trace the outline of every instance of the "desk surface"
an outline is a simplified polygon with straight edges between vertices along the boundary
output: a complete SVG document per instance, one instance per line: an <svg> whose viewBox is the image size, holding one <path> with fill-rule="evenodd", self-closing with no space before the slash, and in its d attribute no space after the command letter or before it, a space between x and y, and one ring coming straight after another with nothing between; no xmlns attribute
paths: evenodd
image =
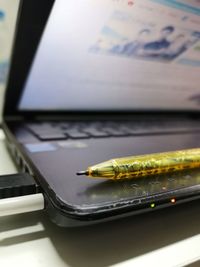
<svg viewBox="0 0 200 267"><path fill-rule="evenodd" d="M195 267L200 266L200 242L200 202L199 201L162 210L154 211L150 213L136 216L126 219L83 228L76 228L72 229L60 228L49 221L48 217L42 212L36 212L14 216L0 217L0 266L12 267L15 266L44 267L49 266L64 267L68 266L77 267L102 267L113 266L117 267L142 266L160 266L164 267L177 266L186 266L188 263ZM16 173L16 169L10 158L5 146L3 133L0 131L0 157L1 161L0 170L0 174Z"/></svg>

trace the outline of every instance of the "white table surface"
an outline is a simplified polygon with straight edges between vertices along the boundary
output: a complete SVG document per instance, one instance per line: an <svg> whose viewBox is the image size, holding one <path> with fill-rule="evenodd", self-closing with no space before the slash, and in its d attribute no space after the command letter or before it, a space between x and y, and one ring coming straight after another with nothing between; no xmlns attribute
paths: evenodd
<svg viewBox="0 0 200 267"><path fill-rule="evenodd" d="M0 217L0 266L5 267L18 266L25 267L49 267L53 266L58 267L70 266L77 267L100 267L113 266L117 267L142 266L140 267L151 266L155 267L186 266L188 263L195 267L200 266L200 251L200 202L195 202L171 208L135 216L121 220L88 227L68 229L59 227L53 224L43 212L36 212L14 216ZM16 173L16 169L6 149L2 132L0 132L0 174Z"/></svg>

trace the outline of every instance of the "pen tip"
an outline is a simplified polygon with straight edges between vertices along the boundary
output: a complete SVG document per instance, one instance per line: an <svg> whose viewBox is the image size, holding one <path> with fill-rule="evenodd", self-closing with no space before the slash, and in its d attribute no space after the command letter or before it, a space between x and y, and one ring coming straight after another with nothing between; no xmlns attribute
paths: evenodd
<svg viewBox="0 0 200 267"><path fill-rule="evenodd" d="M88 175L88 171L87 170L85 171L80 171L75 174L79 175Z"/></svg>

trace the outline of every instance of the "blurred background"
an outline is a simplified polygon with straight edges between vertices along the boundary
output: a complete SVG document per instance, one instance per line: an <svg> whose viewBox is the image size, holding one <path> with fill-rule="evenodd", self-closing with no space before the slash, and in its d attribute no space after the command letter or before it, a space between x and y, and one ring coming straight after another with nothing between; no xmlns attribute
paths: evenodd
<svg viewBox="0 0 200 267"><path fill-rule="evenodd" d="M12 47L12 43L15 27L17 12L20 0L0 0L0 122L2 119L2 114L3 102L5 86L8 72L9 68L9 64L11 53Z"/></svg>

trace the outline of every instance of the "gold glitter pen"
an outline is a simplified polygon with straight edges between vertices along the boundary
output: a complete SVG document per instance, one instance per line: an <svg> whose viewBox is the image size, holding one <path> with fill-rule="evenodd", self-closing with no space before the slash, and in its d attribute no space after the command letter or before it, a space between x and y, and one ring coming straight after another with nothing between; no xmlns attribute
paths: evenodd
<svg viewBox="0 0 200 267"><path fill-rule="evenodd" d="M93 178L105 178L115 180L130 179L143 177L148 176L173 172L200 167L200 148L195 148L193 149L181 150L161 153L157 153L137 156L133 156L113 159L88 167L86 171L77 172L77 175L86 175Z"/></svg>

